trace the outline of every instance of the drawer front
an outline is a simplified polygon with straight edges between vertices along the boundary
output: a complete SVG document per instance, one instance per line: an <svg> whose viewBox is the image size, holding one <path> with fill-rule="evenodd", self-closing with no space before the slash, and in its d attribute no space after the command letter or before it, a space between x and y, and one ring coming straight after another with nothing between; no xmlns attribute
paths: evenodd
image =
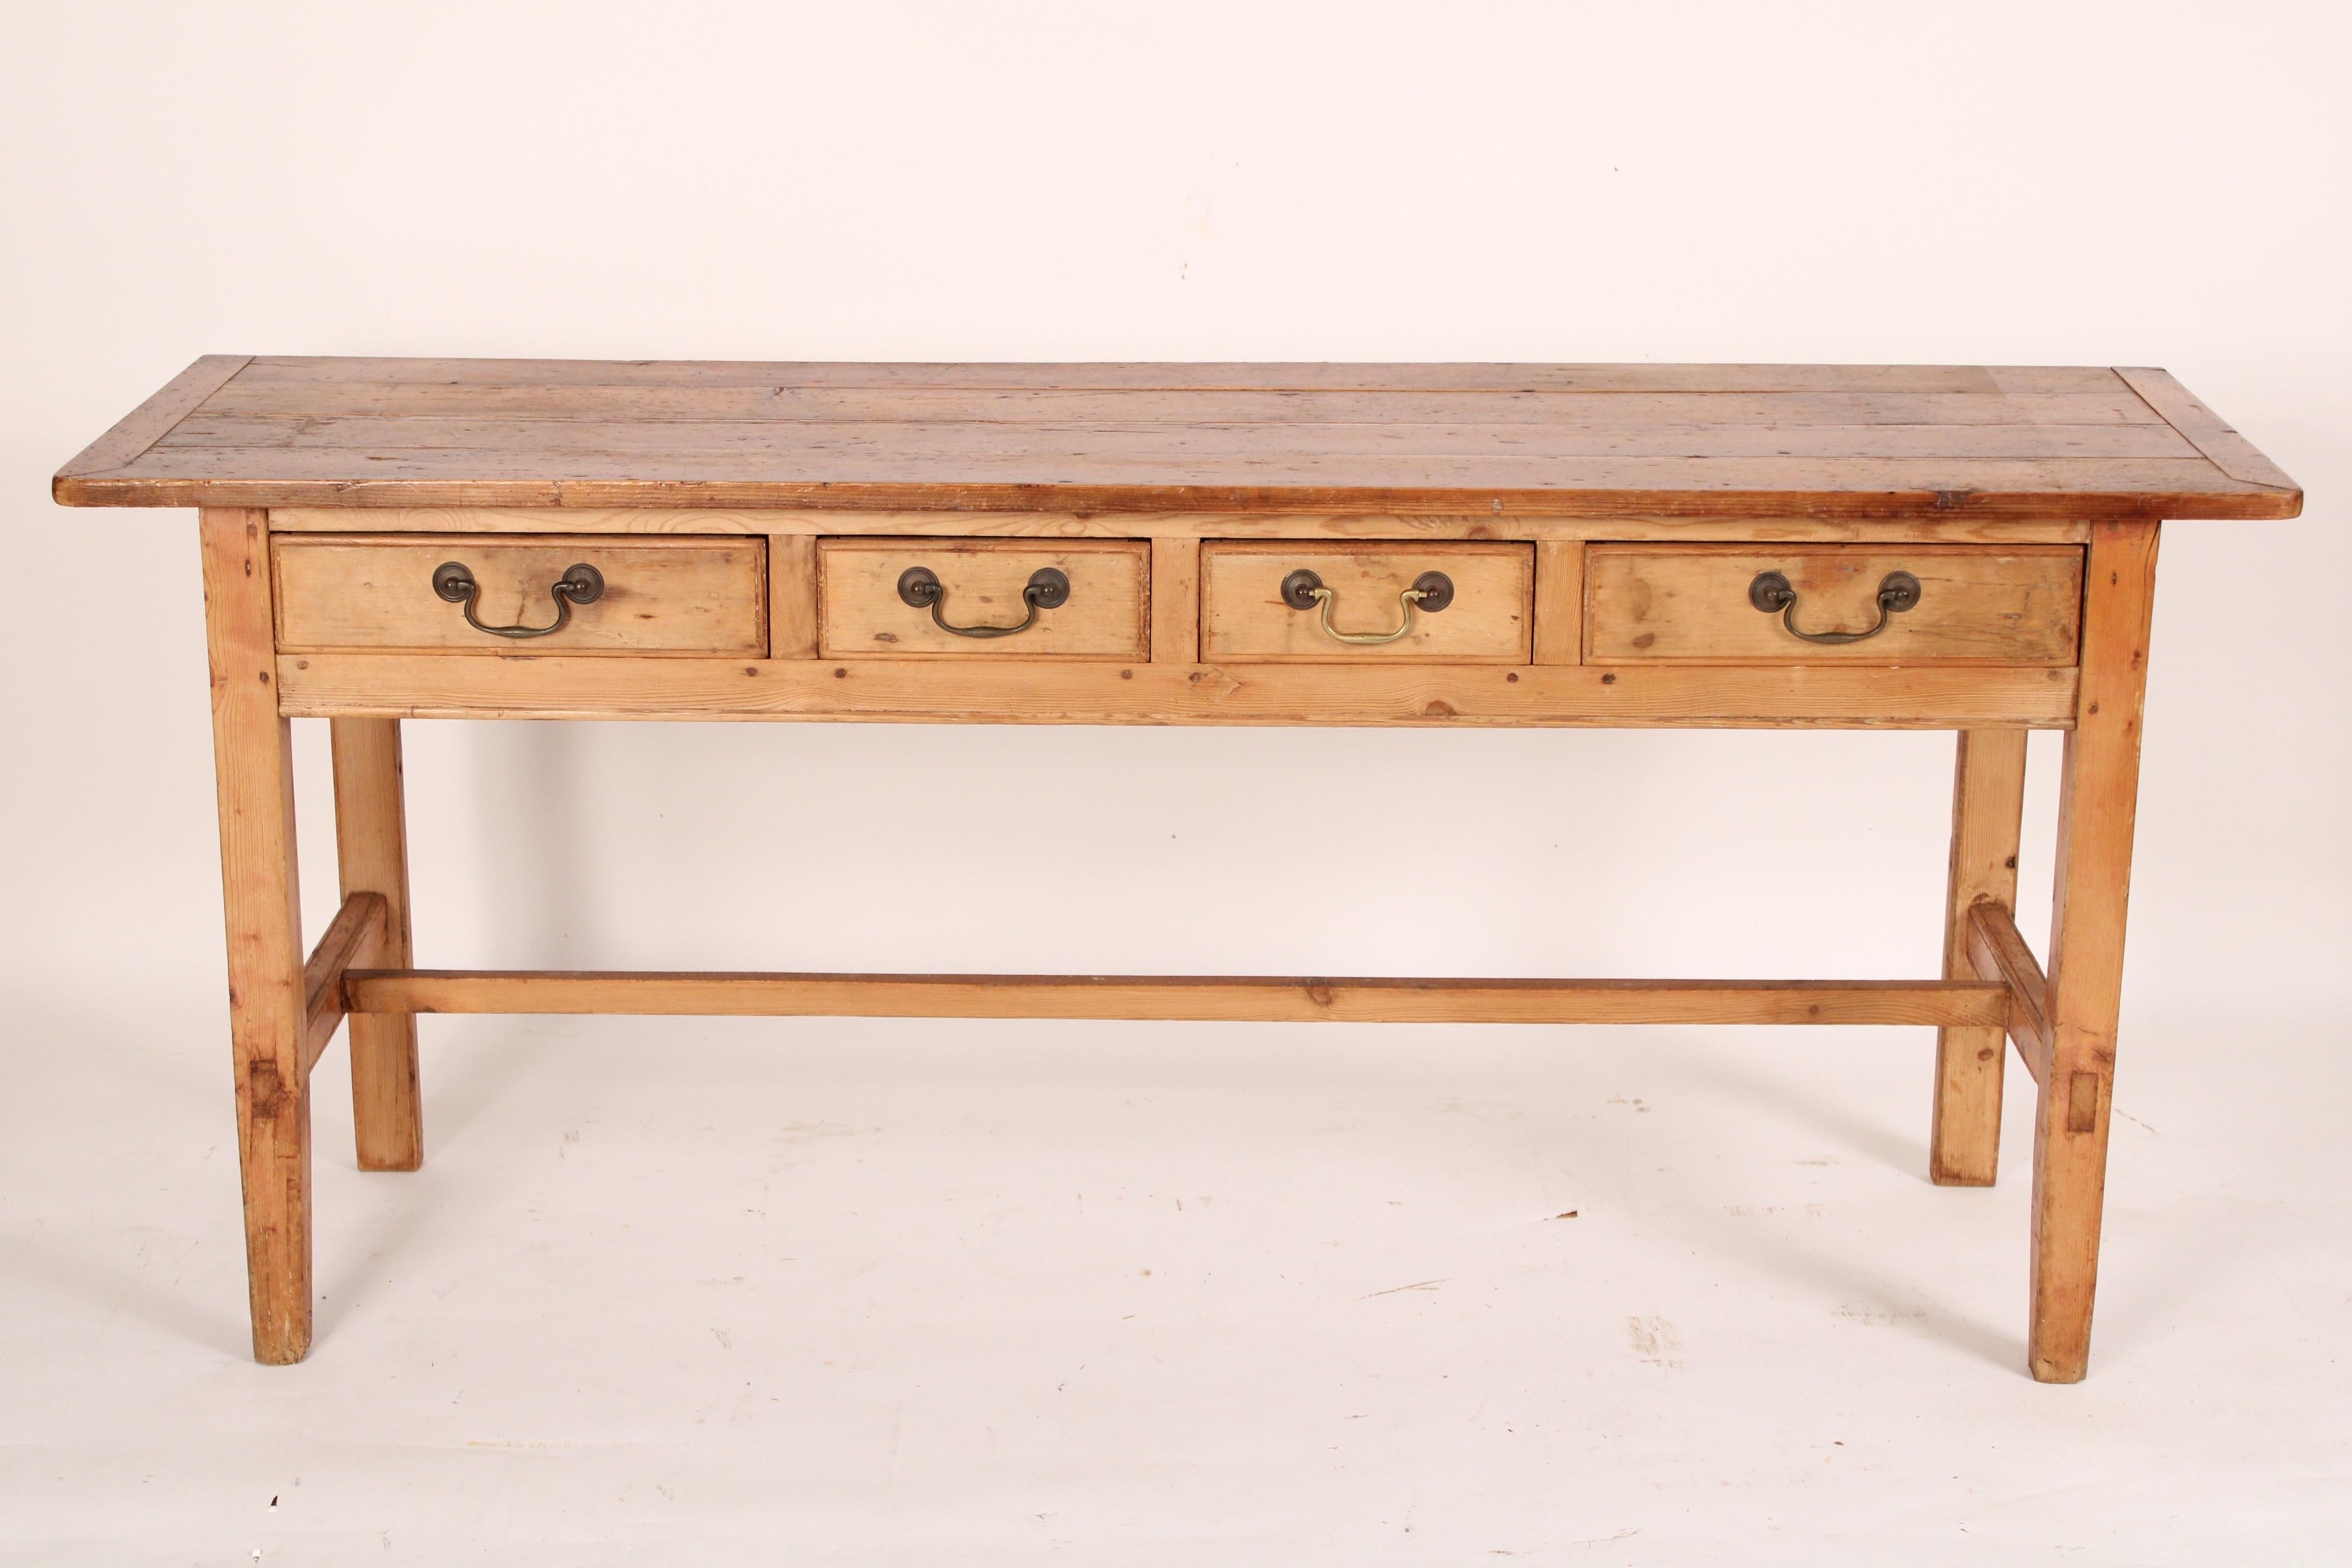
<svg viewBox="0 0 2352 1568"><path fill-rule="evenodd" d="M2075 546L1807 546L1594 544L1587 552L1584 654L1589 662L1969 664L2034 667L2071 666L2077 661L2083 552ZM1906 596L1900 573L1916 584L1916 601L1907 608L1881 610ZM1856 640L1823 642L1810 637L1868 633L1884 619L1883 630ZM1794 602L1779 593L1767 574L1779 574Z"/></svg>
<svg viewBox="0 0 2352 1568"><path fill-rule="evenodd" d="M1529 663L1530 629L1534 550L1528 543L1208 542L1202 549L1202 649L1204 661L1342 662L1382 658L1412 662ZM1439 610L1416 602L1409 616L1402 596L1430 574L1442 574L1452 593ZM1313 582L1291 599L1284 589L1299 573L1313 573ZM1387 637L1403 627L1403 636L1376 642L1342 640ZM1318 585L1328 597L1311 595Z"/></svg>
<svg viewBox="0 0 2352 1568"><path fill-rule="evenodd" d="M1055 542L843 537L818 541L819 652L824 658L937 656L961 658L1059 658L1140 660L1149 657L1150 546L1147 541ZM910 588L912 603L901 587L919 573L929 578ZM1049 585L1055 573L1062 579L1058 595Z"/></svg>
<svg viewBox="0 0 2352 1568"><path fill-rule="evenodd" d="M639 539L624 536L344 535L278 535L273 542L280 648L289 651L402 650L495 655L655 654L762 657L767 647L764 539ZM587 602L559 603L553 587L580 564L602 577L601 592ZM475 584L471 604L436 592L436 574L447 563L462 565ZM535 637L499 636L468 624L467 610L485 626L558 629Z"/></svg>

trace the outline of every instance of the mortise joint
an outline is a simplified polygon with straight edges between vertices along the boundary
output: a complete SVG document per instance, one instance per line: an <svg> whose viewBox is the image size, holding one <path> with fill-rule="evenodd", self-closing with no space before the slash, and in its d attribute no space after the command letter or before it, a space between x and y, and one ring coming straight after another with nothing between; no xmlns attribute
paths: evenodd
<svg viewBox="0 0 2352 1568"><path fill-rule="evenodd" d="M263 1058L248 1062L247 1072L247 1099L250 1114L257 1118L268 1119L278 1114L287 1099L284 1080L274 1059Z"/></svg>
<svg viewBox="0 0 2352 1568"><path fill-rule="evenodd" d="M2101 1079L2096 1073L2076 1072L2070 1079L2067 1112L2067 1131L2077 1134L2093 1132L2095 1129Z"/></svg>

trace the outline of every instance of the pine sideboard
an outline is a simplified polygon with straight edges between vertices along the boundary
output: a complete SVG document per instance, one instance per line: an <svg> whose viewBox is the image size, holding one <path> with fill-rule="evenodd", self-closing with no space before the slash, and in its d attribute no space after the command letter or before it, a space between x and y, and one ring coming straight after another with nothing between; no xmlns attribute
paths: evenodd
<svg viewBox="0 0 2352 1568"><path fill-rule="evenodd" d="M2044 1382L2085 1374L2099 1243L2157 547L2166 520L2293 518L2298 487L2162 370L1942 366L730 363L209 356L195 363L57 474L63 504L197 509L205 598L252 1331L257 1360L299 1362L312 1335L310 1071L340 1032L347 1036L360 1164L414 1171L424 1156L415 1017L431 1013L749 1014L1297 1021L1916 1025L1937 1032L1927 1163L1937 1184L1992 1184L2009 1045L2036 1083L2027 1366ZM1036 723L1927 729L1958 737L1945 940L1932 974L1912 982L495 972L413 964L399 721L414 718ZM298 900L289 721L329 722L342 906L306 956ZM2028 731L2065 732L2053 928L2042 960L2014 922Z"/></svg>

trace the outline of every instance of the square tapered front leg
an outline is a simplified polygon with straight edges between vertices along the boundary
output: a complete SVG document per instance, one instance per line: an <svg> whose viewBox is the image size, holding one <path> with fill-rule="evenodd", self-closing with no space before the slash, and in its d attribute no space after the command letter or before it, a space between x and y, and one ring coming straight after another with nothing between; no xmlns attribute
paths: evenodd
<svg viewBox="0 0 2352 1568"><path fill-rule="evenodd" d="M266 512L257 510L206 509L200 520L222 851L232 1037L254 1350L257 1360L269 1363L297 1363L308 1352L312 1327L311 1166L305 1042L306 1016L289 723L278 712Z"/></svg>
<svg viewBox="0 0 2352 1568"><path fill-rule="evenodd" d="M2066 736L2048 976L2051 1052L2042 1080L2036 1114L2029 1364L2035 1378L2047 1382L2076 1382L2085 1375L2098 1260L2158 534L2154 522L2119 521L2095 524L2085 578L2081 687L2076 726Z"/></svg>

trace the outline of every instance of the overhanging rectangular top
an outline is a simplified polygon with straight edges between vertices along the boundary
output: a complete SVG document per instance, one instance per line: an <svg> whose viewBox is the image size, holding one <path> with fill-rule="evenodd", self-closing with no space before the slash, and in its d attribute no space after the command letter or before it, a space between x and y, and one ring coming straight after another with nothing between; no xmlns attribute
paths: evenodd
<svg viewBox="0 0 2352 1568"><path fill-rule="evenodd" d="M81 506L652 507L1106 511L1366 511L1429 514L1913 517L1960 513L2024 517L2291 518L2302 509L2296 484L2161 370L2081 368L1440 364L995 364L535 361L206 356L60 470L52 486L58 502Z"/></svg>

